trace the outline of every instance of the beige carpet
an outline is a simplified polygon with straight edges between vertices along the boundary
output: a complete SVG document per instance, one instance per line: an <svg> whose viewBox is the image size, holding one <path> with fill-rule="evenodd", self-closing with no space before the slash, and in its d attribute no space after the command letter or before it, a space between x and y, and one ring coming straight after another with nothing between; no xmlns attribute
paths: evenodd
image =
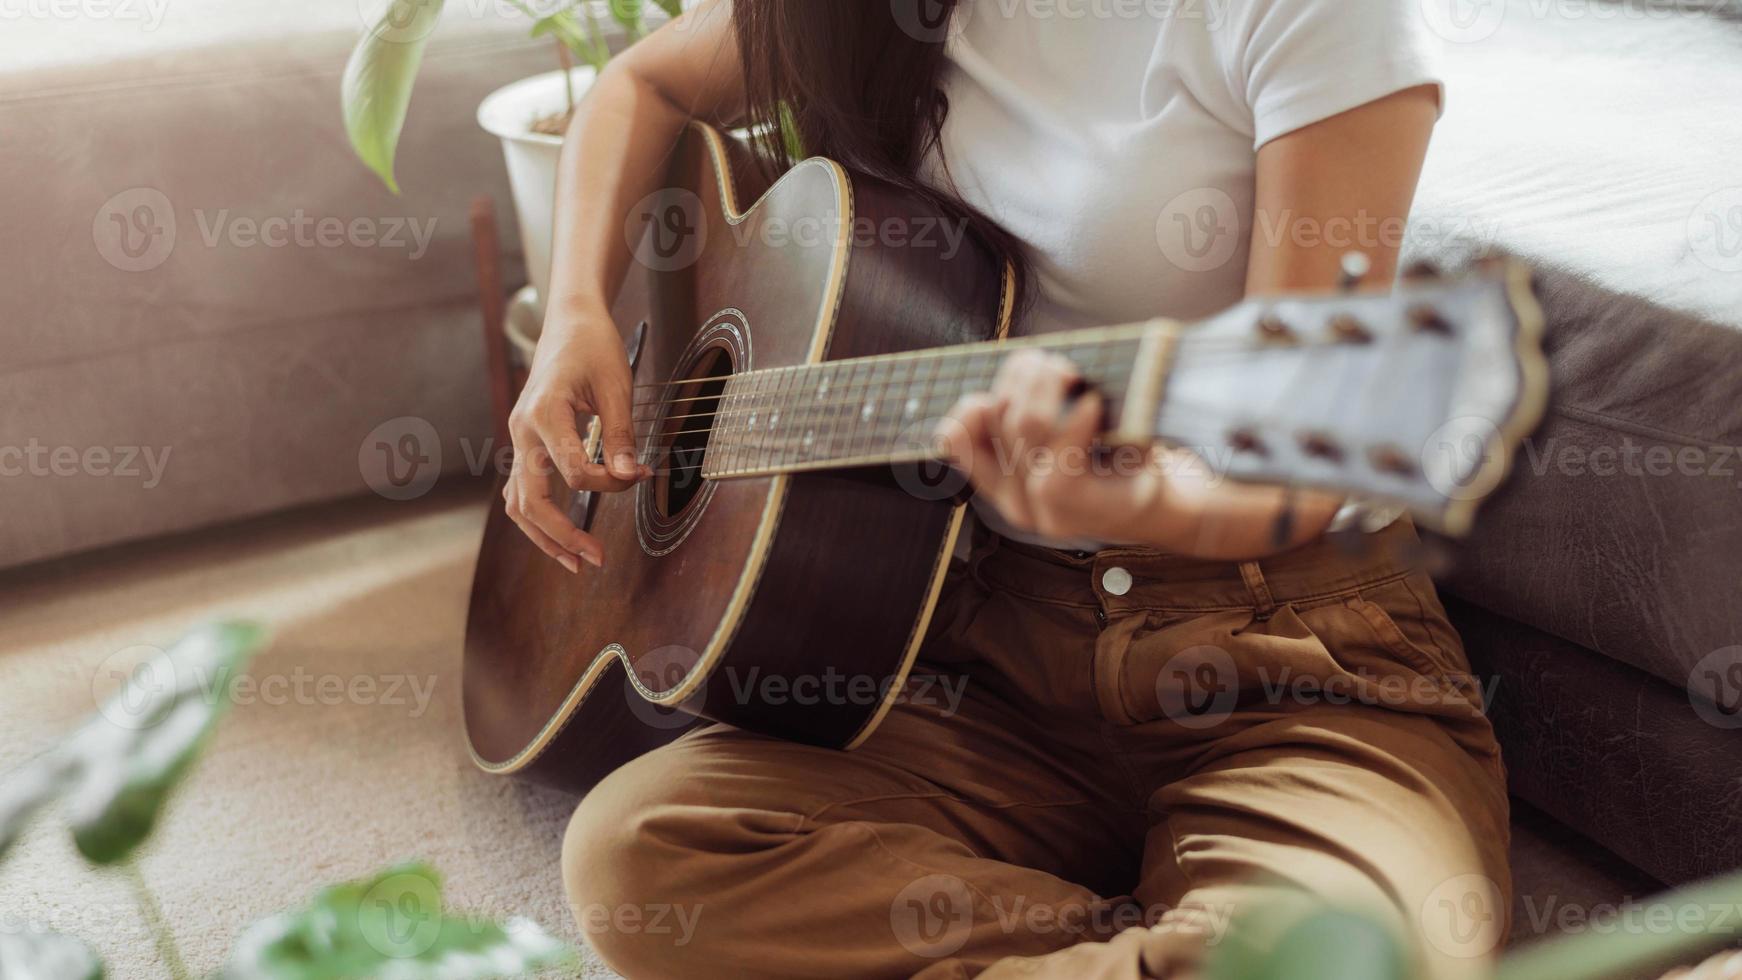
<svg viewBox="0 0 1742 980"><path fill-rule="evenodd" d="M483 491L472 488L408 504L358 501L10 573L0 577L0 769L11 769L89 713L145 645L164 645L198 622L218 617L254 617L272 624L276 641L249 671L263 686L235 708L150 844L141 864L194 971L214 969L245 924L301 900L323 884L366 874L400 858L424 857L445 874L453 904L484 913L527 916L581 946L566 910L557 865L571 796L479 774L467 760L460 734L459 663L471 566L485 511ZM166 977L123 881L87 870L51 812L0 866L0 927L24 925L78 934L99 949L115 979ZM589 954L580 976L611 977Z"/></svg>

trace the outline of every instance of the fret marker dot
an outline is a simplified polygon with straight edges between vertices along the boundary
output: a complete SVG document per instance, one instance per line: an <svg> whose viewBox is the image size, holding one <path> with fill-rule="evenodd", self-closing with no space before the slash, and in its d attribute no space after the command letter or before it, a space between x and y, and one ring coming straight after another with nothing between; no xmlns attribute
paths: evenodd
<svg viewBox="0 0 1742 980"><path fill-rule="evenodd" d="M869 399L865 404L861 414L863 420L868 421L872 418L875 411L875 402Z"/></svg>
<svg viewBox="0 0 1742 980"><path fill-rule="evenodd" d="M779 413L775 412L769 419L768 427L771 430L777 427L779 420Z"/></svg>
<svg viewBox="0 0 1742 980"><path fill-rule="evenodd" d="M817 396L819 400L827 395L829 388L829 379L824 379L819 386L817 393Z"/></svg>
<svg viewBox="0 0 1742 980"><path fill-rule="evenodd" d="M748 418L748 428L753 430L756 426L757 418L756 414L752 413Z"/></svg>
<svg viewBox="0 0 1742 980"><path fill-rule="evenodd" d="M814 432L811 430L807 430L803 439L803 444L806 449L811 448L814 441Z"/></svg>
<svg viewBox="0 0 1742 980"><path fill-rule="evenodd" d="M907 418L911 418L917 414L919 403L917 398L911 398L906 402L904 411Z"/></svg>

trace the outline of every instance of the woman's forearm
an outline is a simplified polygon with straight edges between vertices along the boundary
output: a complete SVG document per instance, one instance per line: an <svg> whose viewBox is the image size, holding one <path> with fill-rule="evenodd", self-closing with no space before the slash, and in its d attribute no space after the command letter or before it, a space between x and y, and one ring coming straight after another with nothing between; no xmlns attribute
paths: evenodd
<svg viewBox="0 0 1742 980"><path fill-rule="evenodd" d="M1240 561L1257 559L1304 544L1323 533L1342 505L1342 498L1317 491L1238 483L1215 476L1193 455L1166 454L1158 471L1154 522L1146 522L1146 543L1172 553L1214 560Z"/></svg>
<svg viewBox="0 0 1742 980"><path fill-rule="evenodd" d="M633 255L624 224L636 203L657 190L666 156L690 118L633 73L613 65L603 72L574 115L567 132L558 177L547 329L560 332L609 322L609 305Z"/></svg>
<svg viewBox="0 0 1742 980"><path fill-rule="evenodd" d="M673 146L692 117L724 124L741 113L742 79L733 44L729 2L709 0L649 36L609 63L577 107L566 133L558 174L552 253L551 294L547 301L547 332L561 333L609 323L609 305L631 262L633 245L627 230L631 210L659 188Z"/></svg>

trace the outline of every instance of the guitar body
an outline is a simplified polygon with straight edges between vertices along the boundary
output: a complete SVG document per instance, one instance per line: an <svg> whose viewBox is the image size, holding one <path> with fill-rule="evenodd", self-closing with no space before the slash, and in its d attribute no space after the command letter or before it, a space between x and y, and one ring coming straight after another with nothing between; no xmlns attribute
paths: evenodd
<svg viewBox="0 0 1742 980"><path fill-rule="evenodd" d="M758 369L969 343L1001 337L1010 323L1013 286L1007 265L966 235L952 252L938 232L942 215L920 200L821 159L801 163L747 207L752 174L740 146L694 125L676 149L651 225L613 312L630 336L644 458L662 473L628 493L570 496L570 514L602 539L605 567L571 575L529 543L499 507L492 507L473 586L465 650L464 715L471 752L490 771L585 790L628 760L680 736L703 718L832 748L852 748L882 720L918 652L963 518L958 502L904 491L888 466L702 482L693 466L665 465L647 457L649 438L683 431L683 408L719 394L706 379Z"/></svg>

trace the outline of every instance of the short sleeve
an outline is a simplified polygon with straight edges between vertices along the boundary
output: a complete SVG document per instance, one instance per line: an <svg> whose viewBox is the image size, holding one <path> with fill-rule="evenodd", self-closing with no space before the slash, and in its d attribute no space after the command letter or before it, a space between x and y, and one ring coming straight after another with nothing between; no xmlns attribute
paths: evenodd
<svg viewBox="0 0 1742 980"><path fill-rule="evenodd" d="M1430 84L1437 88L1442 113L1445 99L1441 70L1441 45L1418 4L1409 0L1254 0L1235 6L1223 51L1234 92L1243 96L1252 114L1255 148L1292 131L1403 90Z"/></svg>

